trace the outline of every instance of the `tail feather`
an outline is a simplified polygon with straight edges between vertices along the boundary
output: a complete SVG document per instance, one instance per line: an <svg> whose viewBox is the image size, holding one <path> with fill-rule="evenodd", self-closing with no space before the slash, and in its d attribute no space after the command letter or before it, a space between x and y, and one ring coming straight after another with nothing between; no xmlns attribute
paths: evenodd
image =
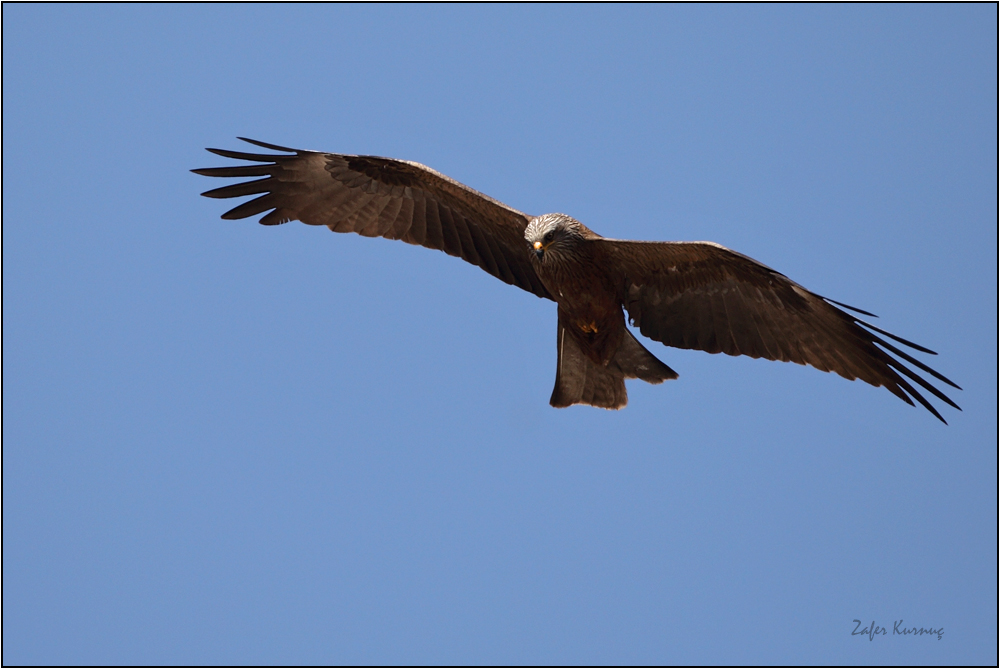
<svg viewBox="0 0 1000 669"><path fill-rule="evenodd" d="M604 366L593 363L560 321L558 329L558 360L555 386L550 401L551 406L559 408L582 404L610 409L620 409L627 405L627 394L624 382L626 378L638 378L653 384L677 378L677 373L655 357L639 343L627 328L615 356Z"/></svg>

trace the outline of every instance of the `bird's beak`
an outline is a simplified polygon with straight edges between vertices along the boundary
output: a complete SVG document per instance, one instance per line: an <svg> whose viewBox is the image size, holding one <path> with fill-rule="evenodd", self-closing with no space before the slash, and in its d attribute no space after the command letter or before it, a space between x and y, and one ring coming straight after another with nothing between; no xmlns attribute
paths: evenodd
<svg viewBox="0 0 1000 669"><path fill-rule="evenodd" d="M544 254L544 250L545 250L541 241L535 241L533 247L536 255L540 260Z"/></svg>

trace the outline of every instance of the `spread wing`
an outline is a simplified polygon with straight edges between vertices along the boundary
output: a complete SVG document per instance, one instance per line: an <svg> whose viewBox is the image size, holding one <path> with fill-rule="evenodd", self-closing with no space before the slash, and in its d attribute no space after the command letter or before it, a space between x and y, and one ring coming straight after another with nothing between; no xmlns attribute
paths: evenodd
<svg viewBox="0 0 1000 669"><path fill-rule="evenodd" d="M879 335L925 353L935 353L851 316L835 305L870 316L875 316L812 293L781 274L752 259L713 243L655 243L609 240L598 241L619 273L621 297L632 321L644 335L669 346L807 364L823 371L833 371L850 380L857 378L875 386L883 386L912 406L911 396L944 423L938 411L911 385L910 380L952 407L959 408L953 401L902 362L904 361L952 387L958 386Z"/></svg>
<svg viewBox="0 0 1000 669"><path fill-rule="evenodd" d="M298 220L311 225L325 225L335 232L352 232L371 237L383 237L440 250L478 266L499 279L542 297L552 299L531 266L528 247L523 235L530 217L418 163L378 157L330 154L292 149L241 138L248 143L293 155L257 154L215 149L207 150L223 157L256 162L260 164L191 170L200 175L216 177L266 177L229 185L202 193L209 198L226 198L260 195L222 214L224 219L242 219L268 211L259 221L266 226Z"/></svg>

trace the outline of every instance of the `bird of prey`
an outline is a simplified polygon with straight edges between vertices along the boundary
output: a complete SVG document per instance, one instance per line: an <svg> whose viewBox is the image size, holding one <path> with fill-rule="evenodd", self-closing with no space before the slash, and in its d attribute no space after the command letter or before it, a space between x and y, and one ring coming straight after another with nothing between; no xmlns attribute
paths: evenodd
<svg viewBox="0 0 1000 669"><path fill-rule="evenodd" d="M499 279L558 304L556 380L550 403L554 408L580 404L619 410L628 403L624 379L638 378L653 384L677 378L677 373L650 353L626 327L625 313L644 336L672 347L795 362L885 388L912 406L913 398L944 423L944 419L912 383L959 410L959 406L904 362L957 389L957 385L887 340L930 355L935 353L848 314L874 315L810 292L784 275L748 257L711 242L645 242L606 239L564 213L529 216L421 164L383 157L335 154L293 149L242 138L277 155L208 149L218 156L254 163L192 170L209 177L264 177L232 184L202 193L211 199L258 195L223 214L222 219L241 219L264 213L259 223L272 226L294 220L370 237L384 237L439 250L475 265Z"/></svg>

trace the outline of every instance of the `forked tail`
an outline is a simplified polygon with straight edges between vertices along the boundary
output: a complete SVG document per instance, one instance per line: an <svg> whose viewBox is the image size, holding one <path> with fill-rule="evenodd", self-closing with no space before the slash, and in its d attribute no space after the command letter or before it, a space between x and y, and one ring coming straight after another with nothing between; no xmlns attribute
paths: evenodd
<svg viewBox="0 0 1000 669"><path fill-rule="evenodd" d="M558 358L556 380L550 403L554 407L560 408L578 404L583 404L610 409L620 409L627 405L626 378L638 378L652 384L658 384L678 377L677 373L655 357L639 343L627 328L617 351L611 361L605 366L598 365L587 356L573 337L568 333L560 320L558 328Z"/></svg>

